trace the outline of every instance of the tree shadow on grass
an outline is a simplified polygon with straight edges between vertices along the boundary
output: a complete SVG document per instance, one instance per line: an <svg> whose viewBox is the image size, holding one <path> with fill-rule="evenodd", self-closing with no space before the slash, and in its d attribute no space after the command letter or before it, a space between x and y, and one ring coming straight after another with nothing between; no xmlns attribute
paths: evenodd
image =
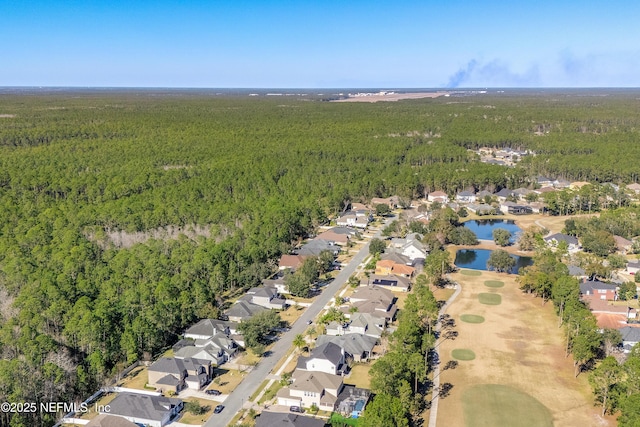
<svg viewBox="0 0 640 427"><path fill-rule="evenodd" d="M452 360L451 360L447 362L442 369L442 370L455 369L458 367L458 361Z"/></svg>

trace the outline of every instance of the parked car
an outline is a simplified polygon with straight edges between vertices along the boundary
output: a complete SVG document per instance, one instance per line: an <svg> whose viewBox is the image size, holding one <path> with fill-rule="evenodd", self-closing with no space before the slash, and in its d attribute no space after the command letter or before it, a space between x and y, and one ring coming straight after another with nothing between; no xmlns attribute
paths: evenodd
<svg viewBox="0 0 640 427"><path fill-rule="evenodd" d="M209 395L217 396L221 395L221 392L218 390L206 390L205 393Z"/></svg>
<svg viewBox="0 0 640 427"><path fill-rule="evenodd" d="M306 323L308 324L306 325L311 325L312 324L312 320L308 320Z"/></svg>
<svg viewBox="0 0 640 427"><path fill-rule="evenodd" d="M214 413L217 414L221 412L222 412L222 410L226 407L223 405L217 405L214 410Z"/></svg>
<svg viewBox="0 0 640 427"><path fill-rule="evenodd" d="M291 406L290 408L290 412L302 413L303 412L300 406Z"/></svg>

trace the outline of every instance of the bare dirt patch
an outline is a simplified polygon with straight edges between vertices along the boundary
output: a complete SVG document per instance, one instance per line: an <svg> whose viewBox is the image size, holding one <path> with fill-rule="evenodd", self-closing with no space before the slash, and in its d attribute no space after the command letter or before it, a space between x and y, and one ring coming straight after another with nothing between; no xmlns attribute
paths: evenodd
<svg viewBox="0 0 640 427"><path fill-rule="evenodd" d="M448 92L426 92L424 93L407 93L377 94L372 94L365 96L351 96L348 98L330 101L333 102L366 102L373 103L381 101L396 101L408 99L436 98L448 94Z"/></svg>
<svg viewBox="0 0 640 427"><path fill-rule="evenodd" d="M183 235L190 239L195 240L199 237L211 238L212 234L212 227L209 225L202 225L192 224L182 227L170 225L169 226L141 232L130 233L122 230L105 230L98 233L92 232L85 233L85 236L90 240L96 243L104 249L109 247L124 248L130 248L136 244L145 242L152 239L161 240L174 240Z"/></svg>
<svg viewBox="0 0 640 427"><path fill-rule="evenodd" d="M610 417L605 419L598 416L598 408L593 406L593 399L586 374L574 379L572 357L565 358L562 330L557 327L557 318L550 303L542 307L540 299L521 293L515 280L517 276L485 271L480 277L467 276L455 272L451 278L462 285L461 293L447 311L456 322L455 330L458 334L455 339L443 341L440 347L441 363L445 364L451 360L451 352L456 349L469 349L475 353L476 359L458 364L457 368L441 371L441 383L448 383L452 385L448 396L439 402L438 425L464 426L487 425L491 424L473 424L464 417L464 392L477 385L494 384L510 387L530 396L550 411L555 426L584 426L591 425L614 426L616 422ZM486 291L485 280L501 280L506 285L498 290L502 298L502 304L494 306L479 304L478 295ZM485 322L478 324L461 321L460 315L470 313L484 317ZM476 413L476 418L486 416L486 421L490 421L507 402L484 413Z"/></svg>

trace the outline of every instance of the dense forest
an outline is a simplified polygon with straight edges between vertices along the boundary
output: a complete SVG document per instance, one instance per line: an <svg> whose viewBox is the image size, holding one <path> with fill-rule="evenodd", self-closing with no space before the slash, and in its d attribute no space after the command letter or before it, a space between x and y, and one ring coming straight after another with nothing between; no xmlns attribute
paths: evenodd
<svg viewBox="0 0 640 427"><path fill-rule="evenodd" d="M77 91L45 94L0 95L0 398L7 401L72 401L88 396L123 366L137 359L151 357L175 341L184 328L202 317L216 316L233 295L269 276L278 256L352 201L366 201L375 196L421 197L433 190L452 192L469 187L494 190L524 186L538 174L597 181L630 182L637 180L640 139L639 93L587 96L571 94L454 97L373 104L330 103L312 99L204 96L196 93L118 93ZM514 168L480 163L468 149L483 145L533 149L536 153ZM53 414L1 414L0 424L14 426L53 425ZM140 243L128 245L114 239L114 233L148 236ZM169 239L155 232L172 228L184 231L184 235Z"/></svg>

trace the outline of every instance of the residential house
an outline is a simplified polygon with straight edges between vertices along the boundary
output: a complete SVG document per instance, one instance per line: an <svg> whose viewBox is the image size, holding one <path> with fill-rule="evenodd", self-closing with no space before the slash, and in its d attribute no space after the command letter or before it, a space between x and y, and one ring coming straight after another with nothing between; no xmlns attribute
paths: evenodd
<svg viewBox="0 0 640 427"><path fill-rule="evenodd" d="M118 393L118 395L110 402L108 406L100 410L100 414L121 417L131 422L141 425L152 427L162 427L166 425L176 417L183 408L183 402L181 399L143 394L131 393Z"/></svg>
<svg viewBox="0 0 640 427"><path fill-rule="evenodd" d="M568 267L569 275L578 278L578 280L582 281L586 280L587 276L586 273L584 269L578 266L574 265L569 265Z"/></svg>
<svg viewBox="0 0 640 427"><path fill-rule="evenodd" d="M476 200L476 196L473 192L464 190L466 191L464 191L458 192L456 196L456 201L462 203L474 203Z"/></svg>
<svg viewBox="0 0 640 427"><path fill-rule="evenodd" d="M488 197L493 197L493 194L490 192L486 190L482 190L477 193L476 194L476 200L483 201L485 201L485 199L488 195Z"/></svg>
<svg viewBox="0 0 640 427"><path fill-rule="evenodd" d="M390 196L392 197L384 198L372 198L371 203L371 207L375 209L376 206L380 204L384 204L388 206L392 209L396 208L399 202L399 198L396 196Z"/></svg>
<svg viewBox="0 0 640 427"><path fill-rule="evenodd" d="M291 273L290 271L286 271L280 270L277 274L270 279L263 279L262 282L263 286L275 288L279 294L288 294L290 293L286 284L285 279L286 275Z"/></svg>
<svg viewBox="0 0 640 427"><path fill-rule="evenodd" d="M267 308L256 304L254 304L241 298L229 308L225 312L225 314L230 321L235 322L241 322L262 311L268 310Z"/></svg>
<svg viewBox="0 0 640 427"><path fill-rule="evenodd" d="M99 414L88 423L83 426L88 427L139 427L139 425L132 422L123 417L111 415L103 414Z"/></svg>
<svg viewBox="0 0 640 427"><path fill-rule="evenodd" d="M580 292L584 298L588 298L589 299L594 298L604 300L613 300L617 299L617 285L605 283L595 280L580 283Z"/></svg>
<svg viewBox="0 0 640 427"><path fill-rule="evenodd" d="M565 188L569 188L571 184L568 180L562 179L555 179L553 182L553 186L556 188L564 189Z"/></svg>
<svg viewBox="0 0 640 427"><path fill-rule="evenodd" d="M336 224L339 226L355 227L357 228L364 229L368 226L369 222L369 216L359 215L355 213L343 213L338 219L337 217Z"/></svg>
<svg viewBox="0 0 640 427"><path fill-rule="evenodd" d="M348 324L343 324L339 322L335 321L333 321L326 325L325 330L326 334L332 336L337 336L344 335L348 329Z"/></svg>
<svg viewBox="0 0 640 427"><path fill-rule="evenodd" d="M579 250L579 242L576 237L565 234L559 233L555 233L544 238L544 240L548 246L553 247L558 247L559 242L567 242L569 252Z"/></svg>
<svg viewBox="0 0 640 427"><path fill-rule="evenodd" d="M346 369L344 349L337 345L331 342L327 342L312 349L308 357L300 356L296 365L297 370L302 370L320 372L336 375L342 375Z"/></svg>
<svg viewBox="0 0 640 427"><path fill-rule="evenodd" d="M629 353L632 349L640 340L640 327L625 326L619 330L622 336L622 338L624 353Z"/></svg>
<svg viewBox="0 0 640 427"><path fill-rule="evenodd" d="M526 200L526 196L534 192L533 191L526 188L521 187L514 190L513 191L514 195L518 198L517 199L522 201Z"/></svg>
<svg viewBox="0 0 640 427"><path fill-rule="evenodd" d="M288 269L293 271L300 267L304 261L305 257L301 255L282 255L279 261L279 270L286 270Z"/></svg>
<svg viewBox="0 0 640 427"><path fill-rule="evenodd" d="M183 359L196 358L202 360L208 360L212 364L218 366L224 364L227 360L226 356L223 350L212 346L196 347L195 344L191 346L184 346L174 353L174 357L177 359Z"/></svg>
<svg viewBox="0 0 640 427"><path fill-rule="evenodd" d="M218 366L224 364L236 355L239 349L240 344L233 338L223 333L218 333L210 337L187 340L181 340L188 345L182 345L178 348L174 347L174 357L181 359L195 358L196 359L209 360L213 364Z"/></svg>
<svg viewBox="0 0 640 427"><path fill-rule="evenodd" d="M354 211L361 211L366 212L367 216L370 212L369 211L369 209L365 204L357 202L352 202L351 205L351 210Z"/></svg>
<svg viewBox="0 0 640 427"><path fill-rule="evenodd" d="M632 275L638 274L640 270L640 261L630 261L627 263L626 270L627 272Z"/></svg>
<svg viewBox="0 0 640 427"><path fill-rule="evenodd" d="M491 215L495 214L496 209L492 206L484 204L470 204L466 206L467 210L478 215Z"/></svg>
<svg viewBox="0 0 640 427"><path fill-rule="evenodd" d="M194 340L199 339L208 339L219 333L227 335L236 334L238 333L238 323L216 319L203 319L187 329L184 334L184 338L189 338Z"/></svg>
<svg viewBox="0 0 640 427"><path fill-rule="evenodd" d="M442 204L448 203L449 199L447 194L441 191L435 191L433 192L428 194L427 199L430 202L438 202Z"/></svg>
<svg viewBox="0 0 640 427"><path fill-rule="evenodd" d="M421 261L425 259L428 253L428 247L421 242L420 241L421 235L417 233L412 233L407 235L405 239L397 238L393 238L391 241L391 247L396 249L396 252L408 257L411 261L411 265L415 265L416 261Z"/></svg>
<svg viewBox="0 0 640 427"><path fill-rule="evenodd" d="M198 390L210 382L213 377L213 372L210 360L190 358L181 359L174 357L162 357L154 362L148 369L148 382L149 386L154 387L158 390L178 392L186 387L193 389Z"/></svg>
<svg viewBox="0 0 640 427"><path fill-rule="evenodd" d="M322 410L331 411L335 410L337 401L337 397L343 388L343 382L341 376L329 374L324 372L307 371L296 369L292 375L293 383L287 388L280 389L277 394L278 404L286 406L297 406L309 408L314 405Z"/></svg>
<svg viewBox="0 0 640 427"><path fill-rule="evenodd" d="M276 288L275 287L262 286L251 288L242 298L254 304L271 309L285 309L286 301L280 297Z"/></svg>
<svg viewBox="0 0 640 427"><path fill-rule="evenodd" d="M378 339L382 336L382 332L385 330L386 324L386 320L382 317L378 317L368 313L361 313L355 312L350 315L350 320L348 328L348 333L354 333L361 334L377 338Z"/></svg>
<svg viewBox="0 0 640 427"><path fill-rule="evenodd" d="M274 412L262 411L260 415L256 418L255 427L325 427L325 420L320 418L311 418L297 413L285 412Z"/></svg>
<svg viewBox="0 0 640 427"><path fill-rule="evenodd" d="M370 285L379 286L389 290L395 291L406 292L410 289L411 285L409 279L401 276L391 275L378 275L374 274L361 280L361 286L369 286Z"/></svg>
<svg viewBox="0 0 640 427"><path fill-rule="evenodd" d="M367 361L372 357L373 349L377 342L377 338L357 333L350 333L339 336L323 335L318 336L316 341L317 345L322 345L329 342L334 343L344 350L345 356L346 358L350 358L355 362L363 362Z"/></svg>
<svg viewBox="0 0 640 427"><path fill-rule="evenodd" d="M516 193L512 190L505 188L502 189L493 195L498 199L499 202L505 202L508 198L515 197L516 197Z"/></svg>
<svg viewBox="0 0 640 427"><path fill-rule="evenodd" d="M618 252L625 254L629 252L631 250L632 246L632 241L629 240L621 236L613 235L614 238Z"/></svg>
<svg viewBox="0 0 640 427"><path fill-rule="evenodd" d="M394 274L410 278L414 276L415 268L411 267L412 261L410 258L400 253L395 252L383 253L380 260L376 264L375 274L382 275Z"/></svg>
<svg viewBox="0 0 640 427"><path fill-rule="evenodd" d="M383 318L388 322L393 321L397 312L397 308L395 304L396 298L391 291L378 286L361 286L350 296L350 306L341 308L341 310L349 317L352 312L363 313L368 313L377 317Z"/></svg>
<svg viewBox="0 0 640 427"><path fill-rule="evenodd" d="M537 185L538 185L541 187L546 187L553 186L554 180L544 176L538 176L536 180Z"/></svg>
<svg viewBox="0 0 640 427"><path fill-rule="evenodd" d="M305 244L299 249L297 251L298 255L307 256L319 256L324 250L332 252L336 256L341 252L341 248L333 242L320 239L316 238L316 239L311 240Z"/></svg>
<svg viewBox="0 0 640 427"><path fill-rule="evenodd" d="M534 212L530 206L517 204L512 202L507 201L500 204L500 210L505 214L522 215L527 214L531 214Z"/></svg>
<svg viewBox="0 0 640 427"><path fill-rule="evenodd" d="M338 233L332 230L327 230L317 236L317 239L320 239L331 242L338 245L343 246L347 245L350 241L351 235L348 234Z"/></svg>

